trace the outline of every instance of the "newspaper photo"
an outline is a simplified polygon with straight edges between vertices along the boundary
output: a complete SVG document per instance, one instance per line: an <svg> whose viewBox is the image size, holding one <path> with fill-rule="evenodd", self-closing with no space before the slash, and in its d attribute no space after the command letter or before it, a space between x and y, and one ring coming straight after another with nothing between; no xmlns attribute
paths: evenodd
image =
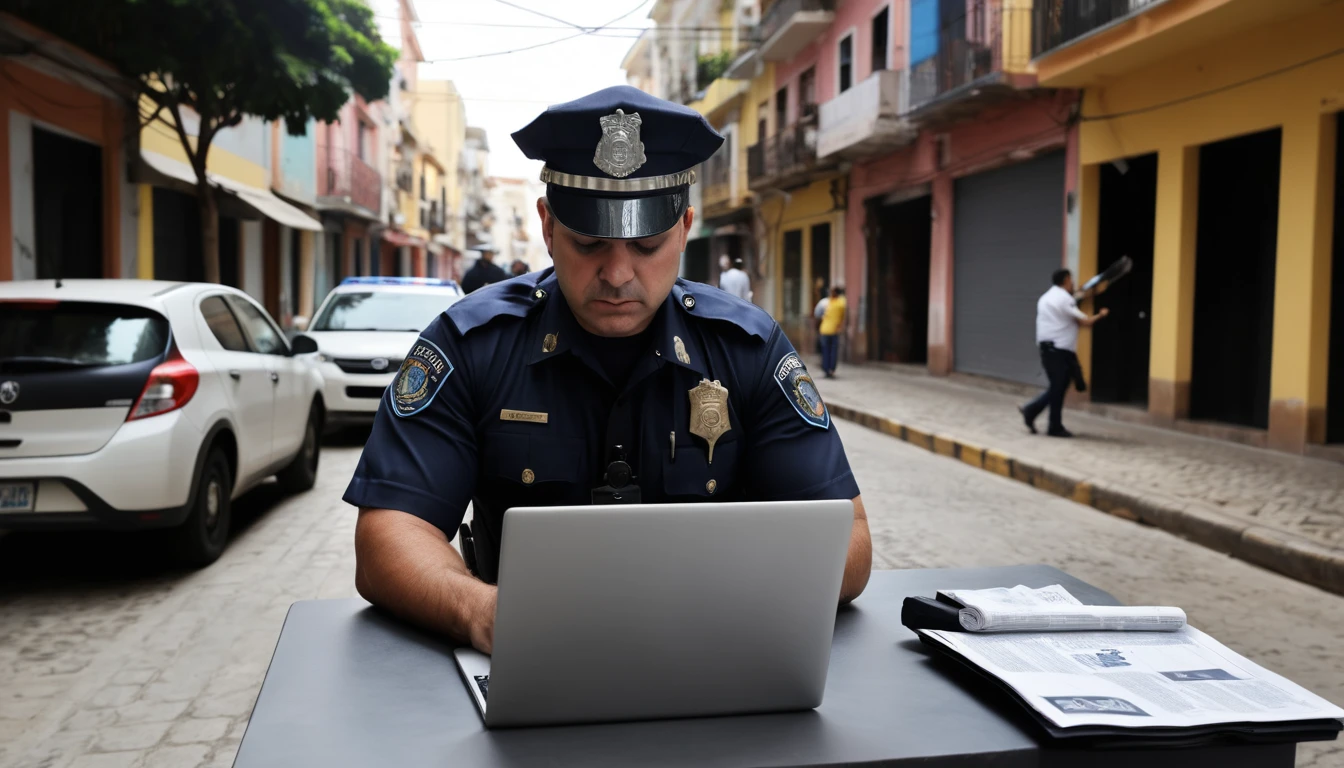
<svg viewBox="0 0 1344 768"><path fill-rule="evenodd" d="M985 634L924 630L921 634L950 648L965 659L1001 680L1056 726L1177 727L1242 722L1279 722L1344 717L1344 710L1234 652L1201 631L1187 625L1174 632L1070 632L1023 634Z"/></svg>
<svg viewBox="0 0 1344 768"><path fill-rule="evenodd" d="M940 590L938 594L951 599L963 606L959 616L960 625L968 632L1077 631L1176 631L1186 625L1186 615L1180 608L1161 606L1104 606L1084 605L1063 587L1057 584L1035 589L1020 585L1012 588L996 588L976 590Z"/></svg>

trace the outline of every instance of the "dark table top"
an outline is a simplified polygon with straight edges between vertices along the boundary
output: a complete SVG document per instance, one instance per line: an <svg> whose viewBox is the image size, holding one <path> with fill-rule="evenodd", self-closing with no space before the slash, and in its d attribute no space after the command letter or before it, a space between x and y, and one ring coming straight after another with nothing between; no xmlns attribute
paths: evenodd
<svg viewBox="0 0 1344 768"><path fill-rule="evenodd" d="M931 657L899 619L902 599L911 595L932 596L935 590L1061 584L1086 604L1118 604L1112 596L1049 566L1017 566L973 569L875 571L863 596L838 612L824 701L818 709L806 712L487 731L458 673L449 643L399 623L360 600L302 601L291 608L235 763L235 768L379 766L823 766L860 765L983 766L1179 766L1292 766L1294 744L1094 754L1041 746L1047 740L1019 706L954 664Z"/></svg>

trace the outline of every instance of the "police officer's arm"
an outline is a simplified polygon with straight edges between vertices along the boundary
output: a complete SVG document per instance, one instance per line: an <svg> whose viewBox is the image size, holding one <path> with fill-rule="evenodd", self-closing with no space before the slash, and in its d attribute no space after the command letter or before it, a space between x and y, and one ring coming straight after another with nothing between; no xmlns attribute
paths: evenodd
<svg viewBox="0 0 1344 768"><path fill-rule="evenodd" d="M766 346L762 377L747 399L748 443L743 454L746 476L755 495L765 500L852 499L854 517L840 598L843 603L855 599L867 585L871 569L871 539L862 499L838 435L809 375L786 336L776 326Z"/></svg>
<svg viewBox="0 0 1344 768"><path fill-rule="evenodd" d="M390 612L488 652L492 644L495 588L474 579L450 542L464 514L474 486L478 461L475 437L471 366L462 351L460 336L442 316L422 332L385 397L345 498L361 510L356 529L356 586L362 596Z"/></svg>

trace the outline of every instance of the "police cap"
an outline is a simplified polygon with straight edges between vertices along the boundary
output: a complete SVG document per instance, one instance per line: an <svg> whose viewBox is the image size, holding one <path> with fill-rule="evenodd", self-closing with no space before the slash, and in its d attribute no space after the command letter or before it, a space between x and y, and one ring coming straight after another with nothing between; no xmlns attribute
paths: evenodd
<svg viewBox="0 0 1344 768"><path fill-rule="evenodd" d="M511 137L527 157L545 162L540 179L547 183L547 201L554 216L569 229L589 237L624 239L648 237L668 230L683 216L689 204L689 185L695 181L694 167L710 158L724 140L699 113L629 86L614 86L567 103L552 106Z"/></svg>

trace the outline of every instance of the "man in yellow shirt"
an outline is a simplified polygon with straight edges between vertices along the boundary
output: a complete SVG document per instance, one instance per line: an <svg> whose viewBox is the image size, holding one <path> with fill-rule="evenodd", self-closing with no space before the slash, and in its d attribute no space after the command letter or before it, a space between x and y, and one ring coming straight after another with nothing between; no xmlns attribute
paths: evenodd
<svg viewBox="0 0 1344 768"><path fill-rule="evenodd" d="M837 363L839 336L844 327L847 305L844 295L845 291L842 286L833 286L819 328L822 356L822 366L825 378L833 378Z"/></svg>

